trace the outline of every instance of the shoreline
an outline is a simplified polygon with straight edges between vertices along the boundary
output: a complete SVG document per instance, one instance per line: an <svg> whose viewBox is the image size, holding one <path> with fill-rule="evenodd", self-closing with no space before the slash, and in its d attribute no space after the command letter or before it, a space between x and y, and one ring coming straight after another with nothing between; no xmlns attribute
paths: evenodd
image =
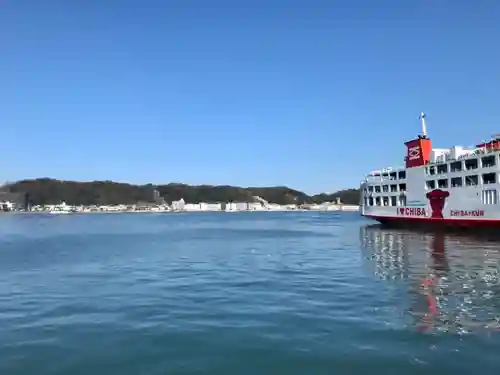
<svg viewBox="0 0 500 375"><path fill-rule="evenodd" d="M144 213L153 214L151 213L162 214L195 213L246 213L253 212L251 213L264 212L268 213L289 212L359 212L359 206L350 206L346 205L346 207L335 209L312 210L310 209L292 209L270 210L238 210L240 211L232 210L229 211L221 210L145 210L109 211L60 211L62 212L54 211L8 211L0 212L0 214L13 214L30 215L28 214L39 215L56 216L63 215L86 214L125 214L129 213L131 214Z"/></svg>

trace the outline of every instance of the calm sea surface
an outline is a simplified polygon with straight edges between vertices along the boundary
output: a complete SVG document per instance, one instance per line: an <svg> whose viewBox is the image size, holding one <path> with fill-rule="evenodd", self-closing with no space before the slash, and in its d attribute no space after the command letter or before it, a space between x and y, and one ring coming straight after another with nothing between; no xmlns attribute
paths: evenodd
<svg viewBox="0 0 500 375"><path fill-rule="evenodd" d="M282 213L96 214L43 216L0 214L0 375L50 374L148 374L287 375L300 374L445 374L496 373L500 367L500 243L454 235L438 235L382 229L353 213Z"/></svg>

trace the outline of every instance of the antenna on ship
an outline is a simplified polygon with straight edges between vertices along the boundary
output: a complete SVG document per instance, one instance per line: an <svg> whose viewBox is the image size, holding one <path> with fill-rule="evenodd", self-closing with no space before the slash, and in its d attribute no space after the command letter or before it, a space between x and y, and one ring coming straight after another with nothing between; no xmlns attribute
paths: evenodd
<svg viewBox="0 0 500 375"><path fill-rule="evenodd" d="M419 118L421 122L422 133L422 137L425 138L427 137L426 125L425 118L426 116L424 112L421 112Z"/></svg>

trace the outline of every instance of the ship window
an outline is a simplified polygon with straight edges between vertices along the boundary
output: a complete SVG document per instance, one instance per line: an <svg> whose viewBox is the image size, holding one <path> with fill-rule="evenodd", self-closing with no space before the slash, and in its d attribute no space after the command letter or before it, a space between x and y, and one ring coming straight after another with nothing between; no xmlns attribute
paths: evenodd
<svg viewBox="0 0 500 375"><path fill-rule="evenodd" d="M428 168L428 174L430 175L434 175L436 174L436 170L434 166L432 166Z"/></svg>
<svg viewBox="0 0 500 375"><path fill-rule="evenodd" d="M462 177L454 177L456 178L451 178L451 187L462 187L463 183Z"/></svg>
<svg viewBox="0 0 500 375"><path fill-rule="evenodd" d="M369 206L373 206L374 205L374 201L373 197L369 197Z"/></svg>
<svg viewBox="0 0 500 375"><path fill-rule="evenodd" d="M439 174L443 174L448 172L448 167L447 169L448 165L446 164L441 164L437 166L437 173Z"/></svg>
<svg viewBox="0 0 500 375"><path fill-rule="evenodd" d="M447 188L448 186L448 180L446 179L439 179L438 182L438 188Z"/></svg>
<svg viewBox="0 0 500 375"><path fill-rule="evenodd" d="M399 205L402 206L406 206L406 196L400 196L399 199Z"/></svg>
<svg viewBox="0 0 500 375"><path fill-rule="evenodd" d="M381 191L381 190L380 186L375 186L375 191L376 193L380 193Z"/></svg>
<svg viewBox="0 0 500 375"><path fill-rule="evenodd" d="M428 189L435 189L435 181L433 180L428 180L427 182L426 180L426 185Z"/></svg>
<svg viewBox="0 0 500 375"><path fill-rule="evenodd" d="M389 190L389 186L387 185L383 185L382 188L383 192L388 192Z"/></svg>
<svg viewBox="0 0 500 375"><path fill-rule="evenodd" d="M402 191L406 191L406 184L399 184L399 191L404 192Z"/></svg>
<svg viewBox="0 0 500 375"><path fill-rule="evenodd" d="M487 173L482 175L483 183L484 184L492 184L496 183L496 174L494 173Z"/></svg>
<svg viewBox="0 0 500 375"><path fill-rule="evenodd" d="M373 186L369 186L368 189L369 192L373 192Z"/></svg>
<svg viewBox="0 0 500 375"><path fill-rule="evenodd" d="M478 159L468 159L470 160L465 160L465 169L468 170L477 169L478 167Z"/></svg>
<svg viewBox="0 0 500 375"><path fill-rule="evenodd" d="M396 196L392 196L390 197L391 201L391 206L397 206L397 198Z"/></svg>
<svg viewBox="0 0 500 375"><path fill-rule="evenodd" d="M383 198L383 206L389 206L389 197L385 196Z"/></svg>
<svg viewBox="0 0 500 375"><path fill-rule="evenodd" d="M391 172L390 175L390 180L396 180L397 178L397 173L395 172Z"/></svg>
<svg viewBox="0 0 500 375"><path fill-rule="evenodd" d="M399 179L405 179L406 177L406 171L399 171L398 176Z"/></svg>
<svg viewBox="0 0 500 375"><path fill-rule="evenodd" d="M472 175L470 176L465 176L466 186L477 186L479 180L477 175Z"/></svg>
<svg viewBox="0 0 500 375"><path fill-rule="evenodd" d="M482 158L481 163L482 161L482 166L483 168L487 168L495 166L495 156L491 155L490 156L486 156Z"/></svg>
<svg viewBox="0 0 500 375"><path fill-rule="evenodd" d="M393 184L395 185L391 185L390 188L391 192L397 192L397 185Z"/></svg>
<svg viewBox="0 0 500 375"><path fill-rule="evenodd" d="M450 164L450 171L453 172L457 172L462 171L462 163L461 161L457 161Z"/></svg>
<svg viewBox="0 0 500 375"><path fill-rule="evenodd" d="M482 191L482 196L483 204L491 205L492 204L497 204L498 202L498 196L496 190L497 189L488 189Z"/></svg>
<svg viewBox="0 0 500 375"><path fill-rule="evenodd" d="M376 197L375 201L375 205L379 206L381 205L381 201L380 197Z"/></svg>

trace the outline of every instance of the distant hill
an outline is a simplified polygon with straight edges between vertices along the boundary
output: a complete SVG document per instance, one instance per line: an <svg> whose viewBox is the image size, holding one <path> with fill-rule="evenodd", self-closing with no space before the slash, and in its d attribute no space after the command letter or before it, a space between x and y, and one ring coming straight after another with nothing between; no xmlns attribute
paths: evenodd
<svg viewBox="0 0 500 375"><path fill-rule="evenodd" d="M24 194L22 193L18 193L8 190L8 188L3 188L1 189L0 190L0 202L5 201L13 202L17 203L22 204L24 200Z"/></svg>
<svg viewBox="0 0 500 375"><path fill-rule="evenodd" d="M360 198L360 189L347 189L345 190L341 190L331 194L325 194L325 193L314 195L310 198L316 203L321 203L326 201L330 202L334 202L339 197L342 203L347 204L358 205Z"/></svg>
<svg viewBox="0 0 500 375"><path fill-rule="evenodd" d="M253 196L258 196L271 203L286 204L321 203L327 201L334 201L338 195L342 202L348 204L358 204L359 198L359 190L355 189L344 190L331 194L322 194L310 196L303 192L283 186L271 187L241 187L225 185L216 186L208 185L199 185L195 186L177 183L172 183L164 185L135 185L110 181L95 181L89 182L67 181L45 178L23 180L8 184L3 187L4 191L20 194L28 194L29 199L32 204L57 204L64 200L67 204L82 205L92 205L133 204L139 202L158 202L158 193L168 203L182 198L187 202L195 203L204 202L248 202L254 200Z"/></svg>

